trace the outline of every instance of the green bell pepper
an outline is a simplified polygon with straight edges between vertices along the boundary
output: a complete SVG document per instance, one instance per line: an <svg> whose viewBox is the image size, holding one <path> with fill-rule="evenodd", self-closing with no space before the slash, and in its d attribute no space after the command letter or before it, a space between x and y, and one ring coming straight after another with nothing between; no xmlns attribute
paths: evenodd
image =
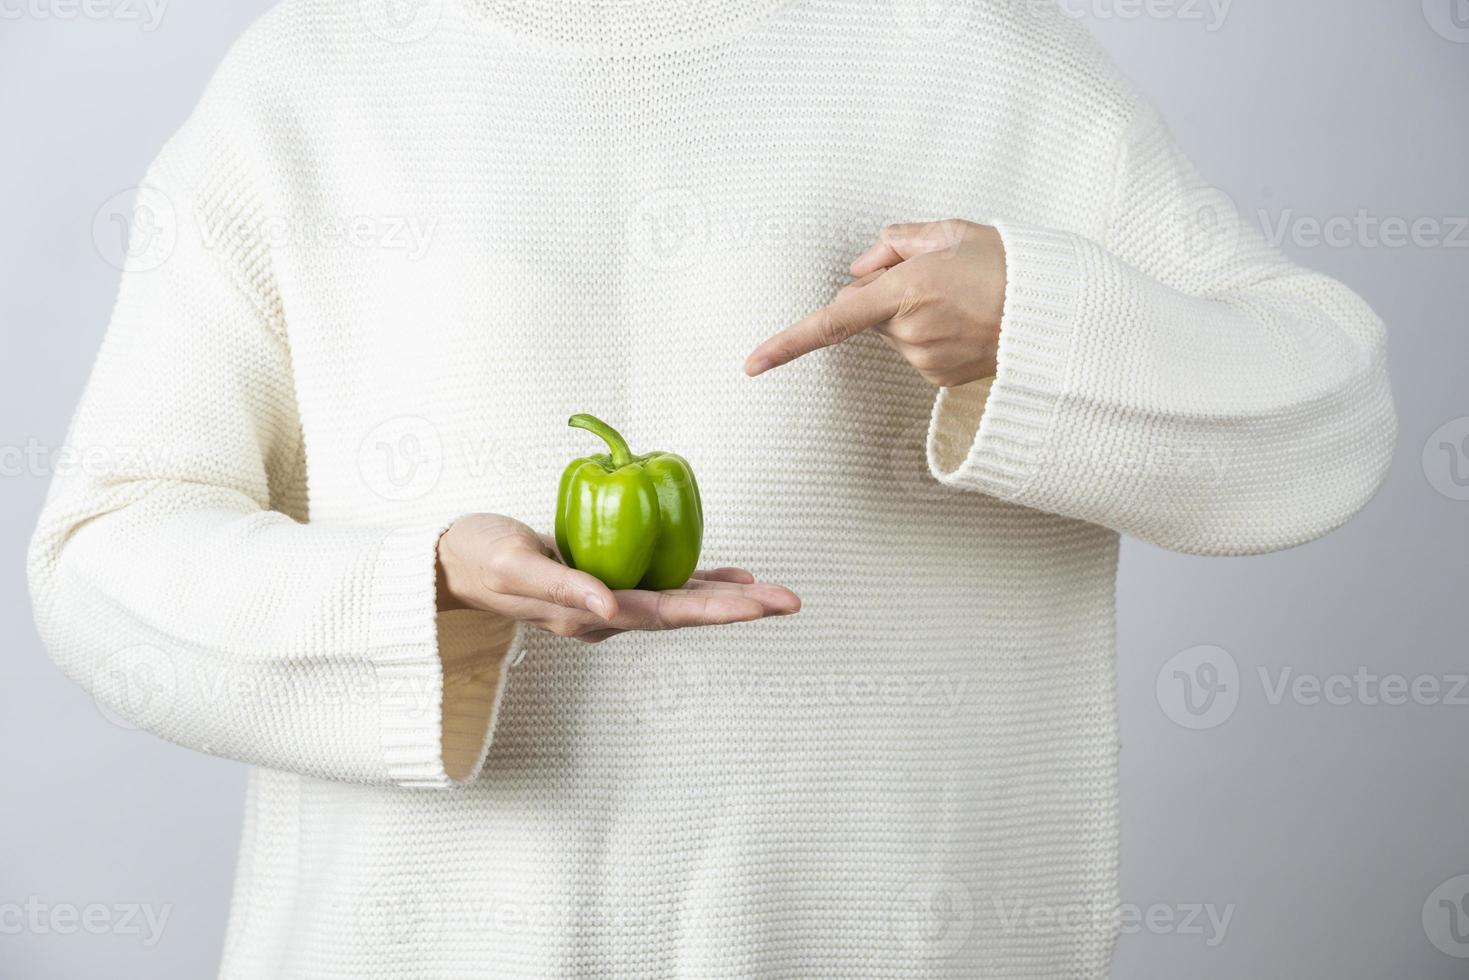
<svg viewBox="0 0 1469 980"><path fill-rule="evenodd" d="M562 473L558 494L554 537L564 563L594 576L612 589L674 589L685 584L697 566L702 542L703 518L700 496L690 465L678 454L656 452L634 457L622 436L612 427L590 415L580 414L570 417L569 426L585 429L603 438L611 453L574 459Z"/></svg>

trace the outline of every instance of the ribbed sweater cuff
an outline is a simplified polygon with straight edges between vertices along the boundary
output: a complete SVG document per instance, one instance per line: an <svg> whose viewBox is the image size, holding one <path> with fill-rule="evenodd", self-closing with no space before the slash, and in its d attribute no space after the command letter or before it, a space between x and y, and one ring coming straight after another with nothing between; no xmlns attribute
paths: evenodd
<svg viewBox="0 0 1469 980"><path fill-rule="evenodd" d="M436 580L437 541L450 522L401 528L385 536L379 549L370 599L370 656L376 672L380 702L382 748L388 777L401 786L440 787L450 784L443 761L442 730L443 670L438 650Z"/></svg>
<svg viewBox="0 0 1469 980"><path fill-rule="evenodd" d="M1074 329L1081 274L1074 240L1065 233L996 222L1006 251L1007 289L997 356L998 368L995 378L956 388L942 388L936 400L928 434L928 462L938 481L1009 499L1019 496L1043 466L1065 377Z"/></svg>

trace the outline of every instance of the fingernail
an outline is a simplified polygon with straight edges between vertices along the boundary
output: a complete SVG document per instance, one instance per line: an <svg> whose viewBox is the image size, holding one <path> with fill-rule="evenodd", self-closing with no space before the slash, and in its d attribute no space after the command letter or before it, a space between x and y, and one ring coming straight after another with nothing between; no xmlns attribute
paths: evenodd
<svg viewBox="0 0 1469 980"><path fill-rule="evenodd" d="M596 593L587 593L585 600L585 605L590 611L604 619L610 619L612 615L611 606L604 597Z"/></svg>
<svg viewBox="0 0 1469 980"><path fill-rule="evenodd" d="M752 377L760 374L768 370L772 365L768 358L759 358L747 361L745 368L747 375Z"/></svg>

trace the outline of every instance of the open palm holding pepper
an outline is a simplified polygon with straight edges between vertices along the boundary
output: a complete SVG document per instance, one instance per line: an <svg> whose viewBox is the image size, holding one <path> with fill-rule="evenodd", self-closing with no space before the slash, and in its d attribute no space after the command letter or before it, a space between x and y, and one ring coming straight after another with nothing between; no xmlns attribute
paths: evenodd
<svg viewBox="0 0 1469 980"><path fill-rule="evenodd" d="M799 611L800 599L785 587L757 582L748 571L730 567L696 571L682 587L660 591L644 589L611 589L590 573L572 568L559 561L552 541L518 520L498 514L475 514L458 519L441 538L438 547L438 597L440 610L473 609L492 612L554 634L594 643L629 630L662 630L743 622Z"/></svg>

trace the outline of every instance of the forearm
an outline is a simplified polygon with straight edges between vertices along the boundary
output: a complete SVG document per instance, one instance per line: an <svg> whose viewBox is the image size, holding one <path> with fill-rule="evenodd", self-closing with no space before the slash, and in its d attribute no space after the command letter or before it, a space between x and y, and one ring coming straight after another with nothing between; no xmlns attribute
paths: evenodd
<svg viewBox="0 0 1469 980"><path fill-rule="evenodd" d="M939 479L1041 509L1096 522L1177 550L1221 555L1270 550L1304 542L1342 523L1371 496L1386 469L1395 429L1381 325L1362 302L1331 280L1279 266L1254 282L1236 282L1209 295L1192 295L1141 272L1096 243L1061 233L1005 228L1011 272L995 382L941 392L929 440L931 466Z"/></svg>
<svg viewBox="0 0 1469 980"><path fill-rule="evenodd" d="M135 489L138 498L124 504L125 485L105 495L67 490L48 507L32 543L30 569L38 629L59 665L121 719L179 744L251 763L332 779L438 785L446 781L440 747L444 668L440 661L434 598L433 549L438 526L396 529L303 525L216 488L164 483ZM139 698L150 683L157 692Z"/></svg>

